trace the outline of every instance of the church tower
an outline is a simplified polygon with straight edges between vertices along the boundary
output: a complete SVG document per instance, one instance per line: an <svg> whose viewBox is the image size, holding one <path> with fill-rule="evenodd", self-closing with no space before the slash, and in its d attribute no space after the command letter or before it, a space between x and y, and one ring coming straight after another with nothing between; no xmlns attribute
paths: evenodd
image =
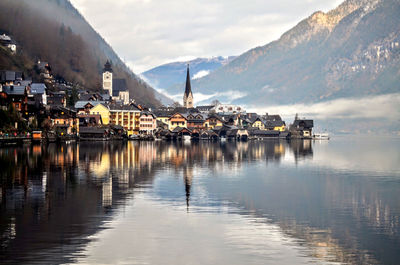
<svg viewBox="0 0 400 265"><path fill-rule="evenodd" d="M103 76L103 90L104 90L108 91L110 96L112 97L112 91L113 83L112 85L113 76L113 72L111 67L111 63L107 60L106 64L104 66L103 73L102 78Z"/></svg>
<svg viewBox="0 0 400 265"><path fill-rule="evenodd" d="M189 65L187 66L187 70L186 85L185 90L183 98L183 106L186 108L193 108L193 96L191 88L190 78L189 69Z"/></svg>

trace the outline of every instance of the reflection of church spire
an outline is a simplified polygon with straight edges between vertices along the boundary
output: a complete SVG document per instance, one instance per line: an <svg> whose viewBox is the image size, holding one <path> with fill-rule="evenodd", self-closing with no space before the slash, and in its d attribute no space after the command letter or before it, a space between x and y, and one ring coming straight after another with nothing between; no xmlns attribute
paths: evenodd
<svg viewBox="0 0 400 265"><path fill-rule="evenodd" d="M185 187L186 199L187 211L189 211L190 192L191 188L193 175L192 168L188 168L186 167L183 172L184 176Z"/></svg>

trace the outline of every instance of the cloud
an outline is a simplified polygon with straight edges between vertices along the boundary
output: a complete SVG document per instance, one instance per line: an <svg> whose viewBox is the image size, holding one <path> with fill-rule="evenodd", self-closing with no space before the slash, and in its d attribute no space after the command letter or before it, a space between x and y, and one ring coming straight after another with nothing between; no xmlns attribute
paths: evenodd
<svg viewBox="0 0 400 265"><path fill-rule="evenodd" d="M219 1L209 0L200 1L190 0L126 0L122 1L108 0L70 0L85 17L89 22L112 46L120 56L126 60L133 71L139 73L156 66L173 61L177 58L188 58L237 55L257 46L264 45L273 40L279 38L281 34L295 25L301 20L317 10L327 11L338 4L329 0L314 1L304 0L295 1L287 0L278 1L266 0L254 0L250 3L244 0L223 0Z"/></svg>
<svg viewBox="0 0 400 265"><path fill-rule="evenodd" d="M208 75L210 72L209 70L202 70L198 72L193 76L192 80L193 79L198 79Z"/></svg>
<svg viewBox="0 0 400 265"><path fill-rule="evenodd" d="M278 113L284 117L292 120L296 113L303 117L321 120L338 119L383 119L388 121L400 123L400 93L395 93L393 94L375 96L371 96L358 99L353 98L332 100L332 101L310 104L281 105L264 107L247 105L246 107L248 111L260 113Z"/></svg>

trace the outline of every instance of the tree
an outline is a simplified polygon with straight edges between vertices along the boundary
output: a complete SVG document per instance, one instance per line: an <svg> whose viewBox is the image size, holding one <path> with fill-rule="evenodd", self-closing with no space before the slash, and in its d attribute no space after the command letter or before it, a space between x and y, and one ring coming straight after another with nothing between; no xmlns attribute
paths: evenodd
<svg viewBox="0 0 400 265"><path fill-rule="evenodd" d="M211 103L212 106L215 106L221 104L219 100L215 99L217 100L213 100Z"/></svg>
<svg viewBox="0 0 400 265"><path fill-rule="evenodd" d="M67 101L68 106L73 107L78 100L79 98L79 94L77 89L76 86L74 86L68 96Z"/></svg>

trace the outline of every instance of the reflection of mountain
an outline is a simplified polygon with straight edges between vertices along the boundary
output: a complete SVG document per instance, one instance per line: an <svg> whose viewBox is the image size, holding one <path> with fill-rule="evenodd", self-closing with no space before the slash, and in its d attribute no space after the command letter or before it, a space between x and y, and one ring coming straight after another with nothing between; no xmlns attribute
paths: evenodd
<svg viewBox="0 0 400 265"><path fill-rule="evenodd" d="M393 263L399 258L396 247L400 245L399 202L393 195L400 189L399 181L380 181L350 170L344 171L309 166L313 163L297 163L301 160L310 159L318 161L318 148L310 141L293 141L269 140L261 141L214 143L210 142L199 142L188 145L180 142L149 142L81 143L77 145L55 145L0 149L0 259L6 263L16 262L27 263L35 259L50 263L71 262L89 241L88 237L99 231L132 194L152 189L159 200L168 205L186 205L189 214L204 206L217 208L223 205L233 205L232 210L241 214L255 216L263 222L272 222L288 235L296 239L311 252L306 254L322 260L349 263ZM286 161L287 155L295 157L288 167Z"/></svg>

